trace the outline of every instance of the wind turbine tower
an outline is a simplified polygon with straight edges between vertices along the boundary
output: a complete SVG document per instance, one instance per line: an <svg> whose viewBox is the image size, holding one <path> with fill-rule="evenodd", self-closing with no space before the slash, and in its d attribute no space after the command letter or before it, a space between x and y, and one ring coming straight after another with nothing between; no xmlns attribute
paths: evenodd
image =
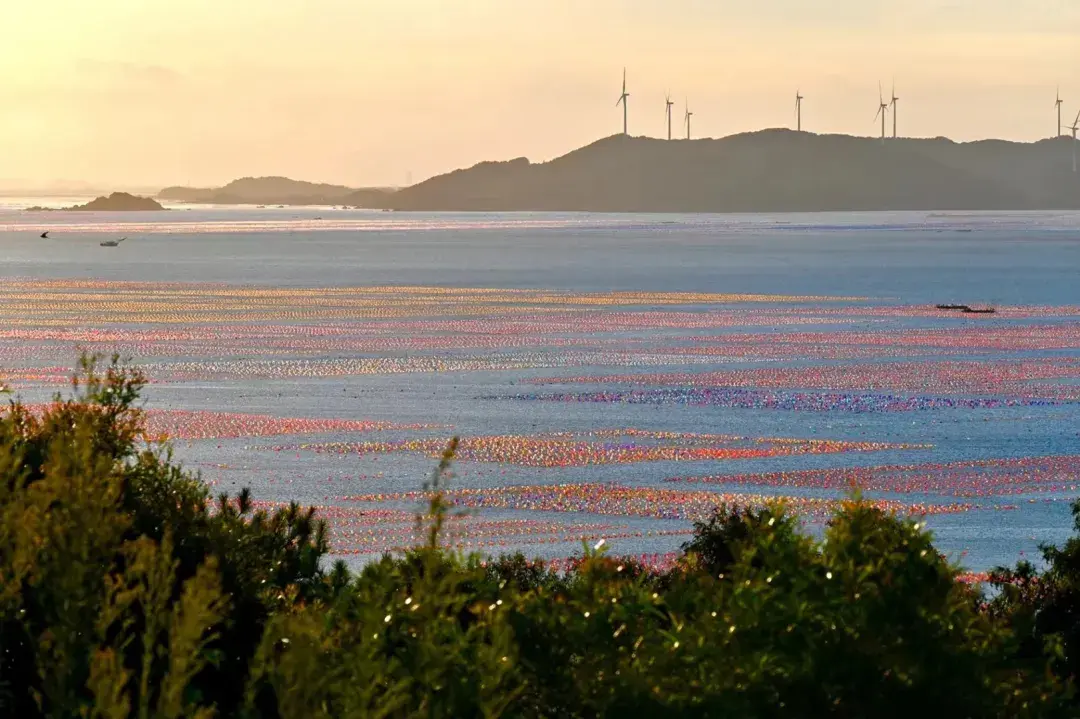
<svg viewBox="0 0 1080 719"><path fill-rule="evenodd" d="M894 140L898 137L897 130L897 103L899 99L895 93L895 82L893 86L890 105L892 113L893 129L892 136Z"/></svg>
<svg viewBox="0 0 1080 719"><path fill-rule="evenodd" d="M689 140L691 139L691 120L694 113L688 109L688 102L687 102L685 114L684 118L686 129L686 139Z"/></svg>
<svg viewBox="0 0 1080 719"><path fill-rule="evenodd" d="M1058 88L1055 104L1057 111L1057 127L1056 136L1059 137L1061 136L1062 123L1061 116L1061 110L1063 101L1060 97L1060 88Z"/></svg>
<svg viewBox="0 0 1080 719"><path fill-rule="evenodd" d="M616 108L621 104L623 108L624 121L623 132L624 136L628 135L628 106L627 102L630 95L627 91L626 86L626 70L624 67L622 88L622 92L616 103Z"/></svg>
<svg viewBox="0 0 1080 719"><path fill-rule="evenodd" d="M801 103L805 96L801 96L801 92L797 90L795 105L795 109L797 124L797 131L801 131Z"/></svg>
<svg viewBox="0 0 1080 719"><path fill-rule="evenodd" d="M667 130L667 139L672 141L672 108L674 104L670 97L670 93L666 97L666 108Z"/></svg>
<svg viewBox="0 0 1080 719"><path fill-rule="evenodd" d="M881 121L881 139L884 144L886 137L886 116L888 111L889 105L884 102L879 83L879 97L878 110L875 116L875 121L880 115Z"/></svg>
<svg viewBox="0 0 1080 719"><path fill-rule="evenodd" d="M1078 112L1073 124L1067 127L1072 133L1072 149L1073 173L1077 174L1077 133L1080 128L1080 112Z"/></svg>

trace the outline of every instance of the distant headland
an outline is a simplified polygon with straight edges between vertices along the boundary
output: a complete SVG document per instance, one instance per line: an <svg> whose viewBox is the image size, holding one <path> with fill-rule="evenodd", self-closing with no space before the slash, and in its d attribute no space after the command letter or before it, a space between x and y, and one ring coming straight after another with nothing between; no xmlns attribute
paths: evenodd
<svg viewBox="0 0 1080 719"><path fill-rule="evenodd" d="M101 196L83 205L76 205L65 208L48 208L38 206L27 208L27 211L162 211L167 209L152 198L142 197L123 192L115 192L107 196Z"/></svg>
<svg viewBox="0 0 1080 719"><path fill-rule="evenodd" d="M215 190L169 187L157 196L164 200L229 204L300 205L320 204L407 211L753 212L874 211L905 210L1080 210L1080 178L1074 163L1075 141L1066 136L1029 143L994 140L960 143L944 138L869 138L772 129L715 139L669 140L613 135L547 162L533 163L523 157L503 162L483 162L467 169L457 170L399 190L384 188L359 189L276 178L243 178Z"/></svg>
<svg viewBox="0 0 1080 719"><path fill-rule="evenodd" d="M768 130L716 139L666 140L615 135L545 163L531 163L524 158L503 162L488 162L439 176L389 195L387 207L394 210L660 212L783 212L824 211L1080 209L1080 174L1074 173L1072 138L1063 137L1032 143L1017 143L994 140L960 144L944 138L883 140L782 130Z"/></svg>
<svg viewBox="0 0 1080 719"><path fill-rule="evenodd" d="M274 205L339 205L372 209L381 209L386 203L384 198L395 191L389 188L353 188L337 185L300 181L282 177L249 177L235 180L220 188L167 187L158 193L157 198L162 200L187 203L232 205L239 204Z"/></svg>

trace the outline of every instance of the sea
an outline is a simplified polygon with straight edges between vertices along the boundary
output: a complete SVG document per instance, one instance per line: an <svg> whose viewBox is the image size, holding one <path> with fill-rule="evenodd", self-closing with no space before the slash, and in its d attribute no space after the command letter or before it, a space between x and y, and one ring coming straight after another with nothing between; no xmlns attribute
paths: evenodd
<svg viewBox="0 0 1080 719"><path fill-rule="evenodd" d="M333 556L356 566L416 542L415 520L435 479L457 508L444 539L448 546L489 556L515 551L560 563L594 547L661 567L670 565L698 522L719 505L756 506L779 499L817 535L854 493L888 511L925 522L941 551L973 576L1023 559L1039 561L1039 543L1061 543L1074 533L1071 505L1080 488L1080 214L1059 212L667 215L528 213L401 213L334 208L173 206L161 213L26 212L29 205L61 207L86 198L0 198L0 379L32 405L64 392L79 352L119 353L146 374L145 405L151 436L168 436L176 458L222 493L248 487L267 512L292 501L315 506L329 524ZM438 459L452 437L460 438L451 469L436 479ZM938 304L963 305L988 313L936 308Z"/></svg>

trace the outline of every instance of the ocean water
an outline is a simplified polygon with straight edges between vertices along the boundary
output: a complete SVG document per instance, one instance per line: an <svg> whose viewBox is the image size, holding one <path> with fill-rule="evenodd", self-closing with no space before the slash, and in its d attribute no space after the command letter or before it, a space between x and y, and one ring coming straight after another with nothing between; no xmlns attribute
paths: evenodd
<svg viewBox="0 0 1080 719"><path fill-rule="evenodd" d="M409 541L409 514L441 444L453 434L465 440L450 486L471 513L453 531L462 548L492 553L514 550L552 558L569 556L603 536L612 551L662 560L688 537L690 521L716 502L788 495L813 530L853 482L894 511L924 513L941 549L973 572L1032 556L1039 541L1059 542L1071 534L1070 502L1080 484L1080 213L880 213L783 215L654 215L387 213L332 209L175 207L167 213L26 213L23 200L0 201L0 344L0 375L33 402L54 392L80 347L130 354L149 374L148 405L174 439L178 457L224 491L250 485L262 501L315 503L330 517L336 551L353 563ZM995 315L967 315L933 310L939 302L998 307ZM118 248L101 248L99 241L128 237Z"/></svg>

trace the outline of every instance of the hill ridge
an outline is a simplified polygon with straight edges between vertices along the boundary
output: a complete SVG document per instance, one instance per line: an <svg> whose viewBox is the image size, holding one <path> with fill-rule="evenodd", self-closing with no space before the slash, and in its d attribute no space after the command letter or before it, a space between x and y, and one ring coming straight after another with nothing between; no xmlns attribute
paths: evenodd
<svg viewBox="0 0 1080 719"><path fill-rule="evenodd" d="M769 128L716 139L666 140L656 138L610 135L541 163L522 158L484 162L437 176L386 197L388 208L399 210L686 212L829 211L860 210L985 210L1080 209L1080 177L1072 172L1071 137L1060 137L1029 143L994 140L959 142L946 138L908 138L886 139Z"/></svg>

